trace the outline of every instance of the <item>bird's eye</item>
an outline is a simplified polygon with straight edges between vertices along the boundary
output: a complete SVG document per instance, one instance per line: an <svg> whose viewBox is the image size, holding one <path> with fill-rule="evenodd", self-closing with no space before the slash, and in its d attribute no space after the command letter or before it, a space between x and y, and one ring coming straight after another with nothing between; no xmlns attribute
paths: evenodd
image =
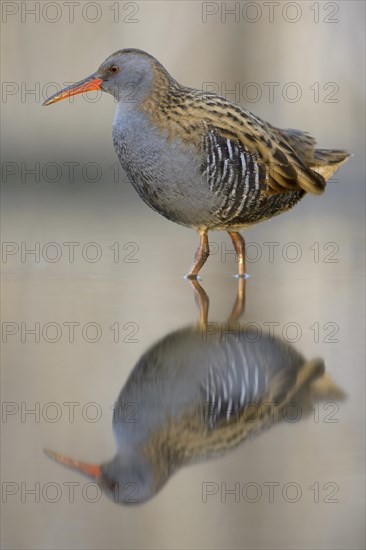
<svg viewBox="0 0 366 550"><path fill-rule="evenodd" d="M111 71L109 72L116 73L119 71L119 67L115 65L112 65L109 70Z"/></svg>
<svg viewBox="0 0 366 550"><path fill-rule="evenodd" d="M108 489L112 492L114 492L119 489L118 488L119 485L117 481L111 480L108 484Z"/></svg>

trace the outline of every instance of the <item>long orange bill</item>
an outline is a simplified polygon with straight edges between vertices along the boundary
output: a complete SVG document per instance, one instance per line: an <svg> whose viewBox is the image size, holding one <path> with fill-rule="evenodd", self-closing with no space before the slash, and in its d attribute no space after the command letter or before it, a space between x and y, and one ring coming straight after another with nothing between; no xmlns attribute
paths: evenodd
<svg viewBox="0 0 366 550"><path fill-rule="evenodd" d="M93 74L83 80L65 88L59 92L56 93L46 100L43 104L43 106L49 105L61 100L87 91L96 90L100 89L100 84L104 81Z"/></svg>
<svg viewBox="0 0 366 550"><path fill-rule="evenodd" d="M92 464L79 461L66 456L44 448L44 453L49 457L57 462L62 464L67 467L79 472L85 475L90 478L97 480L101 475L101 470L100 465L96 464Z"/></svg>

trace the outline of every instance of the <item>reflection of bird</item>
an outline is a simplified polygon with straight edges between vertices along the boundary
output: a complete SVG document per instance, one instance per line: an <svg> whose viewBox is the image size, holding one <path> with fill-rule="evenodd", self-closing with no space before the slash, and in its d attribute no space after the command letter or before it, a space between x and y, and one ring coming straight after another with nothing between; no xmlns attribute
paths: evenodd
<svg viewBox="0 0 366 550"><path fill-rule="evenodd" d="M117 454L110 462L100 465L83 463L47 450L50 457L97 480L111 498L120 503L141 502L153 496L176 470L187 464L217 455L237 445L248 437L287 417L298 417L307 414L313 398L321 399L326 394L334 399L343 395L325 376L323 360L317 359L308 362L292 346L272 336L262 336L258 341L258 332L244 325L240 326L206 324L204 329L193 326L170 333L146 352L137 363L119 396L114 413L114 431L117 444Z"/></svg>
<svg viewBox="0 0 366 550"><path fill-rule="evenodd" d="M222 97L185 87L176 82L156 59L143 51L127 49L117 52L106 59L94 74L82 81L57 93L46 101L46 105L87 90L100 89L112 94L118 102L113 129L113 139L116 153L131 182L143 200L152 208L170 220L197 230L200 235L200 246L197 251L194 264L188 277L195 278L209 255L207 230L220 229L229 231L238 257L240 275L244 274L245 244L238 230L286 211L297 203L307 192L318 194L324 190L326 181L349 156L346 151L315 149L315 140L305 132L279 129Z"/></svg>

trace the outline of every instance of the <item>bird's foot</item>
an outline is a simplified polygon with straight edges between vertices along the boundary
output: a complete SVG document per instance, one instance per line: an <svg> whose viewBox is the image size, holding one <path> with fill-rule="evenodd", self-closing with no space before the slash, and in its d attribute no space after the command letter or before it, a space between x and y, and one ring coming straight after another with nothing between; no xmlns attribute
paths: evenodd
<svg viewBox="0 0 366 550"><path fill-rule="evenodd" d="M245 273L242 274L240 273L236 274L235 273L234 277L240 279L247 279L251 276L249 274Z"/></svg>
<svg viewBox="0 0 366 550"><path fill-rule="evenodd" d="M191 280L202 280L202 278L197 274L193 273L189 273L184 276L184 279Z"/></svg>

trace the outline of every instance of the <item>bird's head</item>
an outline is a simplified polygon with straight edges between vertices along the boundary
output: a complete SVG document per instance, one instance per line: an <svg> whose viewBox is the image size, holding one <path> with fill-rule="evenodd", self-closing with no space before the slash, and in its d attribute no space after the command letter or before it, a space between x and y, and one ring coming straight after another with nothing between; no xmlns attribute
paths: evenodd
<svg viewBox="0 0 366 550"><path fill-rule="evenodd" d="M107 463L101 465L82 462L49 450L44 450L45 454L54 460L73 470L82 474L95 481L99 486L105 495L118 504L139 504L147 500L153 496L154 492L154 485L151 470L148 464L142 457L134 455L127 458L117 454L114 459Z"/></svg>
<svg viewBox="0 0 366 550"><path fill-rule="evenodd" d="M59 91L46 100L43 104L45 106L81 93L93 90L101 90L113 95L118 102L131 103L135 103L141 101L150 91L153 84L154 76L156 70L168 74L158 61L152 56L140 50L132 49L124 49L116 52L108 57L93 74L78 82Z"/></svg>

